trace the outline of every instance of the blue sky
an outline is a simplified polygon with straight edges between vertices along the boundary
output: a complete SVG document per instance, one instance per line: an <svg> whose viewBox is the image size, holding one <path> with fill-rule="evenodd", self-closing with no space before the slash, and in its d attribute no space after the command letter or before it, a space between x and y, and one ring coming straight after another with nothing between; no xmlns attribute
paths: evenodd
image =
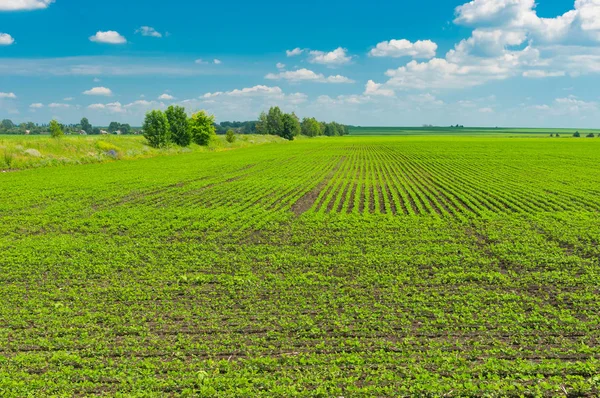
<svg viewBox="0 0 600 398"><path fill-rule="evenodd" d="M221 120L254 120L260 111L276 104L296 114L358 125L440 125L459 124L479 126L599 127L600 115L600 0L552 1L517 0L429 1L312 1L292 2L258 1L200 2L196 1L120 0L0 0L0 117L21 121L48 122L52 117L69 124L85 116L98 126L117 121L140 125L146 111L179 103L190 112L204 108Z"/></svg>

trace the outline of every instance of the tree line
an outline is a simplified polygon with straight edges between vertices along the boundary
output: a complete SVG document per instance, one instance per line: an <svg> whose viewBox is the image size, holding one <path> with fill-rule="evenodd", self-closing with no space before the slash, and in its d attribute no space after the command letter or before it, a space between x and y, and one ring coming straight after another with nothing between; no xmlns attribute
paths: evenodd
<svg viewBox="0 0 600 398"><path fill-rule="evenodd" d="M326 123L318 121L314 118L305 117L302 121L293 113L283 113L279 107L271 107L268 112L262 112L256 125L256 134L262 134L277 135L289 140L293 140L297 136L301 134L310 137L323 136L341 136L349 134L349 127L335 122Z"/></svg>
<svg viewBox="0 0 600 398"><path fill-rule="evenodd" d="M116 133L125 134L134 134L138 132L127 123L111 122L108 127L96 127L91 124L88 119L84 117L78 124L63 124L59 123L60 127L64 134L80 134L82 130L89 135L100 135L104 131L112 134ZM37 135L50 133L50 123L46 124L39 124L31 122L25 122L17 125L11 119L5 119L0 122L0 134L15 135Z"/></svg>

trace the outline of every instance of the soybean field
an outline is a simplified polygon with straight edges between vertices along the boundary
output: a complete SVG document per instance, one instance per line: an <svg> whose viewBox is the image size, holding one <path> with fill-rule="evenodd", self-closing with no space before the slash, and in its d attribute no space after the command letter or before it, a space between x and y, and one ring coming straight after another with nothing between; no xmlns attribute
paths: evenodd
<svg viewBox="0 0 600 398"><path fill-rule="evenodd" d="M577 138L417 135L397 137L337 137L273 143L219 152L195 152L107 163L47 167L0 174L0 396L43 396L355 397L470 396L592 397L600 395L600 139Z"/></svg>

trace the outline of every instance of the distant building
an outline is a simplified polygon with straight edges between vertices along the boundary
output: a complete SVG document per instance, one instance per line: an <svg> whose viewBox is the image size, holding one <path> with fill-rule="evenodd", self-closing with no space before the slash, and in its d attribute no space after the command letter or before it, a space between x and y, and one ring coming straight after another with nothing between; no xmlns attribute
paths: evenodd
<svg viewBox="0 0 600 398"><path fill-rule="evenodd" d="M80 130L79 133L79 135L87 135L87 132L84 130Z"/></svg>
<svg viewBox="0 0 600 398"><path fill-rule="evenodd" d="M107 135L110 133L104 130L100 130L100 134L103 135Z"/></svg>
<svg viewBox="0 0 600 398"><path fill-rule="evenodd" d="M117 130L113 133L116 135L120 135L123 133L119 130Z"/></svg>
<svg viewBox="0 0 600 398"><path fill-rule="evenodd" d="M30 132L30 130L25 130L25 134L24 132L25 135L30 135L31 130Z"/></svg>

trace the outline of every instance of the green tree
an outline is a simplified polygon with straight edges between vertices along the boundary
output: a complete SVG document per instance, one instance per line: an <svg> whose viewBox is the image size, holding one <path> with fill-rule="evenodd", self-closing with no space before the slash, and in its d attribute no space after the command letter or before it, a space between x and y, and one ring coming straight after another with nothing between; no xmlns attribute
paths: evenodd
<svg viewBox="0 0 600 398"><path fill-rule="evenodd" d="M301 131L301 127L298 119L296 115L292 113L293 114L282 114L282 127L279 135L283 138L289 140L293 140L295 136L299 135Z"/></svg>
<svg viewBox="0 0 600 398"><path fill-rule="evenodd" d="M120 130L122 134L130 134L132 129L130 125L126 123L124 124L120 124L119 130Z"/></svg>
<svg viewBox="0 0 600 398"><path fill-rule="evenodd" d="M267 115L267 121L266 126L267 134L274 135L278 135L282 136L283 122L283 113L279 107L271 107Z"/></svg>
<svg viewBox="0 0 600 398"><path fill-rule="evenodd" d="M5 130L9 130L14 128L15 126L13 122L9 119L4 119L0 124L1 128Z"/></svg>
<svg viewBox="0 0 600 398"><path fill-rule="evenodd" d="M183 147L189 146L192 138L187 116L184 108L180 106L175 106L171 105L165 112L171 129L171 140L176 144Z"/></svg>
<svg viewBox="0 0 600 398"><path fill-rule="evenodd" d="M63 135L63 131L60 124L55 120L51 120L49 126L50 133L53 138L58 138L62 136Z"/></svg>
<svg viewBox="0 0 600 398"><path fill-rule="evenodd" d="M83 117L85 118L82 118L80 123L81 127L81 130L85 131L87 134L91 134L93 130L93 127L87 118Z"/></svg>
<svg viewBox="0 0 600 398"><path fill-rule="evenodd" d="M256 125L256 133L258 134L265 135L269 133L268 130L268 120L267 115L264 111L259 115L259 119Z"/></svg>
<svg viewBox="0 0 600 398"><path fill-rule="evenodd" d="M337 127L336 127L335 123L331 122L333 123L328 123L325 125L324 134L327 136L334 136L338 135Z"/></svg>
<svg viewBox="0 0 600 398"><path fill-rule="evenodd" d="M189 130L190 130L193 142L199 145L207 146L210 142L216 135L216 131L214 125L215 120L214 115L209 115L204 111L200 111L192 116L189 122Z"/></svg>
<svg viewBox="0 0 600 398"><path fill-rule="evenodd" d="M317 136L322 135L321 124L314 118L304 118L301 125L301 133L306 136L313 137Z"/></svg>
<svg viewBox="0 0 600 398"><path fill-rule="evenodd" d="M95 135L100 135L101 133L101 132L100 128L96 127L95 126L92 130L92 134Z"/></svg>
<svg viewBox="0 0 600 398"><path fill-rule="evenodd" d="M168 120L165 114L159 110L152 110L146 114L145 120L143 126L144 136L147 140L150 146L158 148L167 146L170 141L171 132Z"/></svg>
<svg viewBox="0 0 600 398"><path fill-rule="evenodd" d="M580 136L580 134L577 130L573 135L573 137L579 138Z"/></svg>
<svg viewBox="0 0 600 398"><path fill-rule="evenodd" d="M235 133L232 129L228 129L226 133L226 141L230 143L231 143L235 142L236 138Z"/></svg>
<svg viewBox="0 0 600 398"><path fill-rule="evenodd" d="M108 127L108 132L113 133L118 130L120 129L120 123L116 122L111 122Z"/></svg>

